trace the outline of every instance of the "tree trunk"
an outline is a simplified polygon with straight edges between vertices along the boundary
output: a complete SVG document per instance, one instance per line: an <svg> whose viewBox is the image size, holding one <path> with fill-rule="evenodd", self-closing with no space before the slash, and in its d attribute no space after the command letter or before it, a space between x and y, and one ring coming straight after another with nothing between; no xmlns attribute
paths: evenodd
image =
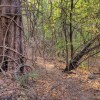
<svg viewBox="0 0 100 100"><path fill-rule="evenodd" d="M70 44L71 52L71 60L73 57L73 35L72 22L72 17L73 5L73 0L71 0L71 6L70 19L70 42L71 46Z"/></svg>
<svg viewBox="0 0 100 100"><path fill-rule="evenodd" d="M66 71L70 71L78 67L78 64L82 57L91 51L99 47L100 47L100 43L99 43L96 45L91 48L90 47L96 40L99 42L100 42L100 41L98 41L99 37L100 39L100 34L96 36L86 44L80 52L76 54L76 56L72 59L71 60L68 67L67 65L65 69L64 68L65 73Z"/></svg>
<svg viewBox="0 0 100 100"><path fill-rule="evenodd" d="M0 0L0 39L1 37L0 42L0 61L2 69L5 70L14 68L18 67L19 64L23 64L24 62L22 56L21 56L16 52L18 52L23 55L24 55L23 49L24 51L23 44L23 38L22 23L21 9L21 5L20 0ZM9 48L6 48L7 47ZM23 68L22 69L23 71Z"/></svg>
<svg viewBox="0 0 100 100"><path fill-rule="evenodd" d="M61 9L61 14L62 24L61 22L62 26L62 31L64 34L64 40L66 44L65 48L66 56L66 67L68 64L68 58L69 60L68 55L69 57L68 52L68 44L67 46L68 42L68 37L67 26L66 19L67 21L66 10L66 6L63 4L66 3L62 1L64 0L61 0L61 6L62 4Z"/></svg>

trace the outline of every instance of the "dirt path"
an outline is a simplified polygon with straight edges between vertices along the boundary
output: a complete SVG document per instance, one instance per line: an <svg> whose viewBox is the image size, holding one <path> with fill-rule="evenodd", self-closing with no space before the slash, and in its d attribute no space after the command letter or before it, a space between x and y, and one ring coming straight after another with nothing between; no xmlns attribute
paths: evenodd
<svg viewBox="0 0 100 100"><path fill-rule="evenodd" d="M40 78L39 79L36 83L36 85L35 89L36 89L38 94L39 100L100 100L100 80L99 76L94 76L94 79L90 79L88 78L89 74L90 73L84 70L77 69L77 71L73 71L73 73L72 74L68 74L62 73L62 71L58 69L59 67L60 66L55 66L54 64L49 62L45 62L45 64L44 65L43 60L42 58L38 58L37 64L38 62L39 66L41 66L39 73ZM46 71L43 72L43 71L46 67ZM44 73L41 73L42 72Z"/></svg>
<svg viewBox="0 0 100 100"><path fill-rule="evenodd" d="M37 74L37 77L32 81L28 80L31 81L26 85L29 87L24 87L24 88L15 80L2 77L2 74L0 77L0 100L100 100L100 75L94 75L92 79L89 79L89 72L84 70L78 69L74 71L71 74L63 73L62 70L58 70L60 69L60 66L64 66L64 64L62 63L57 62L55 66L55 63L52 61L45 61L45 64L43 58L39 57L38 56L36 65L34 66L34 70ZM1 98L6 98L5 97L10 99L3 99ZM14 99L11 99L12 98Z"/></svg>

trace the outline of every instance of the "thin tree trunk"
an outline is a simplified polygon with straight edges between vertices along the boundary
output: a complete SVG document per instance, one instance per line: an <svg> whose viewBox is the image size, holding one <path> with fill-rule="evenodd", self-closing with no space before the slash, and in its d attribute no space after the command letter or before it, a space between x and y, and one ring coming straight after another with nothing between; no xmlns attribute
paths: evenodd
<svg viewBox="0 0 100 100"><path fill-rule="evenodd" d="M70 44L71 52L71 60L73 57L73 36L72 23L72 17L73 5L73 0L71 0L71 6L70 19L70 42L71 46Z"/></svg>
<svg viewBox="0 0 100 100"><path fill-rule="evenodd" d="M68 52L68 44L67 46L68 42L68 37L67 28L66 24L67 26L66 21L67 18L66 13L66 6L63 6L63 2L64 4L63 0L61 0L61 6L62 4L61 11L62 23L62 27L64 35L64 37L66 45L65 49L66 53L66 67L68 64L68 58L69 60L68 55L69 57Z"/></svg>

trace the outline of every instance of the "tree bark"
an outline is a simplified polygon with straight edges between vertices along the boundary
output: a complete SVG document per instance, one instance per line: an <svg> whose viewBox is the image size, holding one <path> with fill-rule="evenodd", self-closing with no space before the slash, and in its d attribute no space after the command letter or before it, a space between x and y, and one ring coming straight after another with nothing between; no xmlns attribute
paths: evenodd
<svg viewBox="0 0 100 100"><path fill-rule="evenodd" d="M0 63L3 70L6 70L12 68L10 69L18 67L18 64L23 64L24 62L23 58L17 53L13 52L14 49L15 50L21 54L24 55L23 34L22 27L22 23L21 8L21 4L20 0L0 0L0 38L1 36L0 42L0 46L3 48L0 48ZM9 48L12 48L13 50L9 49L6 49L5 46ZM12 57L13 61L11 59ZM23 68L22 69L23 71Z"/></svg>

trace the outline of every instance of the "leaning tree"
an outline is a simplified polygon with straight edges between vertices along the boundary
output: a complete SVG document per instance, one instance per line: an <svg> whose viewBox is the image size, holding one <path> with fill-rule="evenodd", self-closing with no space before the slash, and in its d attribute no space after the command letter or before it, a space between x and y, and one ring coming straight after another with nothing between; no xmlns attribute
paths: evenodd
<svg viewBox="0 0 100 100"><path fill-rule="evenodd" d="M71 59L69 65L65 67L67 68L64 69L65 73L66 71L70 71L76 68L77 68L80 63L80 61L84 56L92 51L96 50L97 49L99 50L95 52L88 57L83 60L85 60L90 57L100 52L100 36L99 32L96 36L95 35L93 39L89 39L91 40L87 42L89 43L86 43L82 49L72 58L74 59Z"/></svg>
<svg viewBox="0 0 100 100"><path fill-rule="evenodd" d="M0 42L0 69L3 73L4 70L7 70L11 68L16 68L18 66L23 64L24 62L23 57L24 53L23 36L22 19L21 10L21 1L19 0L0 0L0 39L1 37Z"/></svg>

